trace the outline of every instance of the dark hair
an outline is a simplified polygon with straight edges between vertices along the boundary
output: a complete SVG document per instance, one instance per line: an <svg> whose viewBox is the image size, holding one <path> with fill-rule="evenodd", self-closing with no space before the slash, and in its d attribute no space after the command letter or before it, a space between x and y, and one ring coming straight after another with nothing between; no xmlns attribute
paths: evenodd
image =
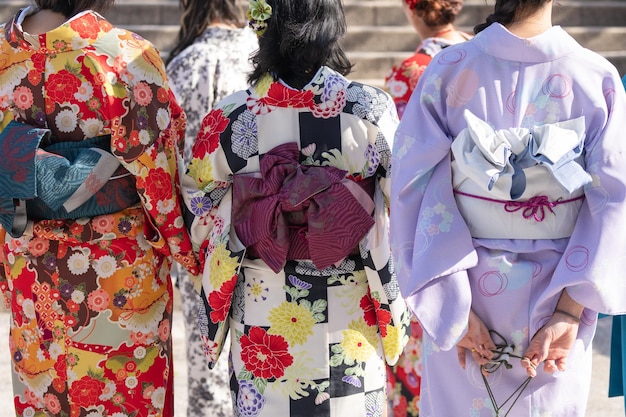
<svg viewBox="0 0 626 417"><path fill-rule="evenodd" d="M346 32L346 22L341 0L266 0L272 8L272 16L267 22L267 27L259 39L259 49L252 55L253 71L248 78L252 84L268 72L275 78L280 78L294 88L300 88L307 84L321 66L325 65L345 76L350 73L352 65L338 43Z"/></svg>
<svg viewBox="0 0 626 417"><path fill-rule="evenodd" d="M115 0L35 0L36 5L41 9L47 9L62 14L68 18L73 16L86 10L93 10L100 13L104 13L114 4Z"/></svg>
<svg viewBox="0 0 626 417"><path fill-rule="evenodd" d="M495 22L505 25L509 24L515 20L519 20L531 14L540 7L553 0L496 0L493 13L488 16L485 23L478 24L474 28L474 33L477 34Z"/></svg>
<svg viewBox="0 0 626 417"><path fill-rule="evenodd" d="M180 7L183 12L181 18L181 24L177 39L177 43L171 51L166 61L167 64L177 55L194 42L195 39L202 34L211 23L217 21L230 24L241 27L246 25L243 12L237 2L237 0L180 0Z"/></svg>
<svg viewBox="0 0 626 417"><path fill-rule="evenodd" d="M463 0L420 0L413 8L418 16L422 19L427 26L431 27L435 27L449 24L454 22L463 5Z"/></svg>

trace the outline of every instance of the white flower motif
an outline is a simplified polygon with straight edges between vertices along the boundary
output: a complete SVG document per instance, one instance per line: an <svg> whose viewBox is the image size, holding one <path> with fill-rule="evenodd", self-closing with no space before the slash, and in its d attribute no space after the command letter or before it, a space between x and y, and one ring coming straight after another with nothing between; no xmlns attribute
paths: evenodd
<svg viewBox="0 0 626 417"><path fill-rule="evenodd" d="M84 102L91 98L93 94L93 88L91 84L91 83L84 81L86 82L81 83L81 85L78 90L74 95L75 98L79 101Z"/></svg>
<svg viewBox="0 0 626 417"><path fill-rule="evenodd" d="M105 386L99 398L102 401L106 401L111 399L117 391L117 388L114 382L108 382Z"/></svg>
<svg viewBox="0 0 626 417"><path fill-rule="evenodd" d="M160 387L156 389L155 390L152 395L151 398L152 405L156 408L160 409L164 406L165 394L165 389L164 387Z"/></svg>
<svg viewBox="0 0 626 417"><path fill-rule="evenodd" d="M30 407L28 407L23 410L23 416L26 417L33 417L35 416L35 412L34 408Z"/></svg>
<svg viewBox="0 0 626 417"><path fill-rule="evenodd" d="M16 65L6 67L3 71L3 75L0 84L0 96L9 95L13 91L15 87L19 85L22 79L26 78L28 73L28 69L24 66Z"/></svg>
<svg viewBox="0 0 626 417"><path fill-rule="evenodd" d="M117 75L113 72L107 72L106 75L106 77L108 81L111 85L117 84L118 80L117 79Z"/></svg>
<svg viewBox="0 0 626 417"><path fill-rule="evenodd" d="M87 138L91 138L97 136L102 132L104 127L102 122L98 119L94 118L90 118L88 119L79 121L79 125L84 134Z"/></svg>
<svg viewBox="0 0 626 417"><path fill-rule="evenodd" d="M94 268L99 277L106 278L111 277L115 273L117 269L117 263L114 257L109 255L106 255L94 261Z"/></svg>
<svg viewBox="0 0 626 417"><path fill-rule="evenodd" d="M74 290L71 295L71 300L77 304L79 304L83 302L85 298L85 295L83 291L78 290Z"/></svg>
<svg viewBox="0 0 626 417"><path fill-rule="evenodd" d="M80 50L87 46L88 46L88 40L84 39L79 36L74 36L72 39L71 44L71 48L75 51ZM90 417L92 416L87 416Z"/></svg>
<svg viewBox="0 0 626 417"><path fill-rule="evenodd" d="M168 110L161 108L157 111L157 125L159 129L164 130L168 128L170 124L170 115Z"/></svg>
<svg viewBox="0 0 626 417"><path fill-rule="evenodd" d="M137 311L133 314L120 317L119 320L120 324L131 331L140 332L147 334L151 332L157 333L158 325L162 318L166 307L166 303L163 299L155 302L150 306L140 311Z"/></svg>
<svg viewBox="0 0 626 417"><path fill-rule="evenodd" d="M138 359L143 359L147 353L145 347L140 347L142 346L138 347L134 350L134 357Z"/></svg>
<svg viewBox="0 0 626 417"><path fill-rule="evenodd" d="M145 130L140 130L138 135L139 139L139 142L143 145L148 145L151 141L151 137L148 131L144 129Z"/></svg>
<svg viewBox="0 0 626 417"><path fill-rule="evenodd" d="M126 387L130 389L133 389L137 387L138 385L138 379L135 377L137 376L130 376L126 378L125 383Z"/></svg>
<svg viewBox="0 0 626 417"><path fill-rule="evenodd" d="M68 268L72 274L77 275L81 275L87 272L89 268L89 261L88 256L82 253L75 253L70 256L67 262L68 262Z"/></svg>
<svg viewBox="0 0 626 417"><path fill-rule="evenodd" d="M58 357L60 355L64 352L60 345L56 342L52 342L49 347L49 353L52 359L56 360Z"/></svg>
<svg viewBox="0 0 626 417"><path fill-rule="evenodd" d="M69 133L74 131L77 125L77 120L76 115L72 111L68 109L64 109L58 113L55 119L55 122L58 130L64 133Z"/></svg>
<svg viewBox="0 0 626 417"><path fill-rule="evenodd" d="M34 303L32 299L25 299L22 303L22 309L24 313L25 316L29 319L35 319L36 315L35 310Z"/></svg>
<svg viewBox="0 0 626 417"><path fill-rule="evenodd" d="M402 97L407 92L408 88L407 84L405 82L399 81L394 78L390 80L389 80L386 87L389 91L390 94L394 97Z"/></svg>

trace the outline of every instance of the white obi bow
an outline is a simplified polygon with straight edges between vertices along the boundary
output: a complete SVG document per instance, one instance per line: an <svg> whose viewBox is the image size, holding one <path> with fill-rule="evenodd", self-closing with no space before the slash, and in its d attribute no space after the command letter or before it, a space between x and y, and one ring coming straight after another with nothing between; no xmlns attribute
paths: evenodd
<svg viewBox="0 0 626 417"><path fill-rule="evenodd" d="M452 152L458 168L473 181L496 198L507 200L515 200L521 197L526 189L526 176L524 169L536 166L542 166L549 170L558 183L570 194L592 181L591 177L578 162L582 156L585 134L585 121L583 117L557 123L528 128L515 128L495 130L487 123L473 114L468 109L464 114L468 127L459 133L452 144Z"/></svg>

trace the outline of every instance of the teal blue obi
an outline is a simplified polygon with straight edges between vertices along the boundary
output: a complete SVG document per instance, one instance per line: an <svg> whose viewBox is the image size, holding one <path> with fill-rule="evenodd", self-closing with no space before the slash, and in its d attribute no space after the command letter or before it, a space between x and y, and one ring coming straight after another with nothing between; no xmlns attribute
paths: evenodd
<svg viewBox="0 0 626 417"><path fill-rule="evenodd" d="M139 203L139 198L133 177L110 152L110 134L75 142L59 142L51 144L51 132L47 129L42 129L16 122L12 120L0 134L0 223L14 238L23 235L28 220L74 219L114 213Z"/></svg>

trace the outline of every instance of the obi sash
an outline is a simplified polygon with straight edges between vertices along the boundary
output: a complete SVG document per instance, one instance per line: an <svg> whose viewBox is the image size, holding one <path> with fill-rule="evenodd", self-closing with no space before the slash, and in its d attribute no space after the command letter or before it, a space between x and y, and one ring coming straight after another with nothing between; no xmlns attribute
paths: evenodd
<svg viewBox="0 0 626 417"><path fill-rule="evenodd" d="M309 259L320 269L336 264L352 253L362 239L375 223L372 216L374 209L373 194L375 183L373 178L357 182L346 178L346 171L334 167L302 165L298 162L299 150L296 143L288 143L276 147L262 157L260 161L261 178L239 174L233 175L233 225L240 240L247 248L249 254L260 257L275 273L283 268L287 260Z"/></svg>
<svg viewBox="0 0 626 417"><path fill-rule="evenodd" d="M531 129L519 128L496 130L467 110L464 115L469 126L458 134L452 144L452 176L457 205L473 237L499 239L557 239L571 236L584 196L583 186L591 182L591 177L581 166L585 133L584 117L553 124L538 126Z"/></svg>
<svg viewBox="0 0 626 417"><path fill-rule="evenodd" d="M58 142L50 145L51 133L48 129L41 129L21 123L11 121L0 134L0 147L3 157L0 162L0 223L14 238L23 235L28 220L59 219L74 219L114 213L139 203L139 197L136 190L134 178L110 152L110 135L100 136L76 142Z"/></svg>

